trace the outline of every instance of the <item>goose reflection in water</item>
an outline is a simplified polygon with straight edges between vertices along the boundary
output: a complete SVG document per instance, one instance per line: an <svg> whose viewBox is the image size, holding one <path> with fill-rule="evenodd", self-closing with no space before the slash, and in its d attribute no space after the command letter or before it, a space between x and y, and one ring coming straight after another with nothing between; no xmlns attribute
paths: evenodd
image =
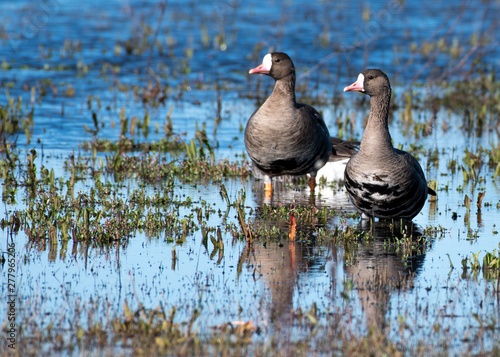
<svg viewBox="0 0 500 357"><path fill-rule="evenodd" d="M352 251L344 251L344 262L343 266L344 276L353 283L353 288L356 292L365 318L367 328L374 326L382 330L387 327L387 314L393 292L397 291L401 292L412 287L412 283L424 261L425 255L425 247L422 252L416 242L423 239L423 233L419 226L402 227L387 221L371 222L363 220L358 226L359 232L369 232L371 238L360 244L356 244ZM414 243L398 250L394 243L397 237L400 242L403 238ZM338 267L332 263L332 277L336 276L335 271ZM351 262L346 260L347 255L353 258Z"/></svg>
<svg viewBox="0 0 500 357"><path fill-rule="evenodd" d="M292 222L259 222L259 224L277 225L286 232L288 228L291 235L303 238L309 237L308 243L296 241L285 235L279 241L257 242L247 245L242 254L240 262L245 262L248 269L254 272L257 279L261 279L270 296L268 310L273 323L282 323L292 318L298 296L310 295L309 287L316 285L315 280L325 281L324 274L330 273L330 283L317 289L322 291L317 295L321 298L328 296L339 296L334 290L340 289L338 269L342 269L344 276L351 282L365 320L367 329L374 325L381 329L388 327L387 314L392 293L412 288L412 282L423 263L425 255L425 247L420 252L417 244L411 244L405 251L394 246L395 239L411 239L415 242L422 237L423 233L417 225L403 229L386 221L374 222L363 220L356 228L356 234L369 234L369 238L351 245L347 243L337 244L331 243L319 245L314 244L314 236L312 226L300 226Z"/></svg>
<svg viewBox="0 0 500 357"><path fill-rule="evenodd" d="M292 317L291 313L294 308L294 296L300 292L302 287L298 280L314 270L318 271L319 267L324 265L325 254L322 248L302 242L296 242L286 238L279 241L271 241L264 244L260 243L256 243L247 245L242 253L241 261L246 263L247 268L253 271L254 277L261 280L264 288L268 294L269 299L264 301L268 306L268 311L272 322L283 323Z"/></svg>

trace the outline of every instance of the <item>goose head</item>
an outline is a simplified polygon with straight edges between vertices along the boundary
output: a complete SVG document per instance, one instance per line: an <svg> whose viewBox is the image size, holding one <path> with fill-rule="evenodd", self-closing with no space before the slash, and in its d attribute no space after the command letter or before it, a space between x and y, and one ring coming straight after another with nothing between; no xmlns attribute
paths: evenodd
<svg viewBox="0 0 500 357"><path fill-rule="evenodd" d="M353 91L357 91L361 92L370 96L374 96L385 93L390 92L391 90L389 79L385 73L378 69L367 69L358 75L356 82L344 88L344 92Z"/></svg>
<svg viewBox="0 0 500 357"><path fill-rule="evenodd" d="M249 70L249 74L264 74L268 75L274 79L277 80L284 78L295 73L294 65L292 61L289 56L285 53L279 52L273 52L275 53L266 54L263 59L262 64L255 68Z"/></svg>

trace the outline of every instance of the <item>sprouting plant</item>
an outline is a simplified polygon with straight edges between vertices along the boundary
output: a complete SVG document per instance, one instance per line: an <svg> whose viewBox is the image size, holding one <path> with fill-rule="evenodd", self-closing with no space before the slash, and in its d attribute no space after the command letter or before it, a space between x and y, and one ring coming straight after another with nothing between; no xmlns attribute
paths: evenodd
<svg viewBox="0 0 500 357"><path fill-rule="evenodd" d="M22 104L22 100L21 96L16 99L12 98L6 90L7 103L4 105L0 103L0 152L4 151L5 145L8 142L14 146L16 142L18 132L22 129L25 133L28 144L30 143L31 133L34 123L33 117L34 115L34 106L27 115L23 115Z"/></svg>

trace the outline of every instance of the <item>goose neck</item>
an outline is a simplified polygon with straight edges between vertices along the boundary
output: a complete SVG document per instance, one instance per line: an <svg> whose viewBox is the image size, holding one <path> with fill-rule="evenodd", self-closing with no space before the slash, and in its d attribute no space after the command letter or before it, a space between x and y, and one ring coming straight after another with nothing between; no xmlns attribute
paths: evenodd
<svg viewBox="0 0 500 357"><path fill-rule="evenodd" d="M283 78L276 80L272 95L271 96L276 98L280 98L280 100L290 101L294 103L296 102L295 91L295 75L292 74Z"/></svg>
<svg viewBox="0 0 500 357"><path fill-rule="evenodd" d="M359 151L365 154L383 153L387 151L392 151L393 147L388 126L388 121L390 98L391 93L389 92L382 95L372 96L370 99L370 111L367 125L364 132Z"/></svg>

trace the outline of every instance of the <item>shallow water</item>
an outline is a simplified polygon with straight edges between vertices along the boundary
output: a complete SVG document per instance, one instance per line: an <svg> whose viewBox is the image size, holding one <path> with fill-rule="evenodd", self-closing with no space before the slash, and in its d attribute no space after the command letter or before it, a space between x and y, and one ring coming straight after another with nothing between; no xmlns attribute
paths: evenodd
<svg viewBox="0 0 500 357"><path fill-rule="evenodd" d="M444 35L466 45L476 33L487 31L500 7L499 2L469 2L466 10L446 2L369 2L277 1L213 2L169 1L157 38L163 48L126 55L126 41L141 33L141 21L155 29L161 12L158 4L138 1L78 2L70 0L1 2L0 9L2 39L0 43L1 86L13 98L21 96L27 109L34 105L34 126L30 140L21 132L16 145L27 152L34 147L39 154L36 164L54 169L56 177L68 177L62 162L73 152L91 156L78 147L93 138L82 126L93 127L92 111L102 124L98 137L117 140L120 134L120 108L124 108L127 117L143 118L147 110L152 119L149 133L131 136L139 141L156 141L164 136L163 127L170 109L174 132L193 138L197 125L205 124L217 158L232 158L245 152L242 129L256 106L272 89L271 79L247 74L270 49L286 50L295 61L299 82L310 86L298 94L298 98L324 94L328 99L352 82L364 67L382 67L391 78L395 99L401 98L413 79L422 86L422 97L435 89L425 85L450 70L449 79L459 78L471 65L460 66L464 53L454 60L442 54L435 58L412 53L408 44L436 41ZM413 111L415 122L434 121L428 134L418 135L402 121L404 107L393 111L390 129L395 144L407 149L413 143L441 152L436 166L423 154L417 155L428 179L439 181L438 201L427 204L414 220L417 232L429 227L442 227L443 234L430 235L431 245L420 251L387 248L387 240L396 234L380 223L375 226L373 241L351 247L331 243L316 245L303 240L293 243L286 236L252 248L224 233L224 255L211 256L213 246L203 247L199 230L179 244L166 234L150 237L139 231L122 246L71 250L71 246L30 243L23 232L13 235L17 251L18 320L28 316L43 316L41 327L56 321L65 329L72 320L85 318L74 311L74 305L95 306L101 317L121 311L125 300L132 305L139 301L147 308L179 306L179 319L189 319L194 309L202 310L196 326L202 331L233 320L251 321L263 331L255 338L265 340L292 309L309 310L314 303L323 314L337 310L357 334L365 334L371 324L388 329L390 339L412 348L423 342L439 344L434 332L437 326L450 341L452 353L459 351L465 335L479 331L481 321L499 320L496 281L486 279L482 273L462 277L462 260L480 251L480 262L485 253L498 249L499 179L493 179L494 170L484 164L477 175L485 180L475 185L464 182L460 168L453 175L447 167L450 158L462 163L466 146L471 151L498 144L499 134L489 126L477 131L463 129L463 112L438 111L434 119L432 111ZM344 191L322 186L313 201L308 188L275 188L270 205L309 205L355 212ZM318 104L332 135L337 135L337 117L354 119L352 130L345 130L343 135L360 140L368 103L352 92L337 106ZM255 212L265 203L260 181L224 179L223 183L232 201L244 190L246 210L257 224L288 228L289 221L270 222ZM179 183L175 193L196 203L206 200L216 212L228 208L219 195L221 182ZM120 91L119 85L142 87L157 80L168 89L164 105L146 106L129 91ZM368 229L356 220L335 217L318 226L328 231L354 224L361 232ZM485 66L498 70L500 54L497 34L484 50L490 51ZM13 210L24 209L24 192L18 192L17 205L2 205L3 217ZM488 350L496 343L498 326L484 335L483 347ZM299 237L314 238L317 233L308 225L299 226ZM126 196L140 184L134 179L126 180L121 193ZM214 227L225 225L223 218L213 213L207 223ZM93 180L79 182L74 190L88 191ZM10 233L5 229L0 247L5 252ZM479 192L486 192L481 210L475 204ZM472 200L470 213L463 204L466 193ZM180 209L180 217L192 214L190 206ZM371 17L367 22L361 19L369 5ZM230 209L228 218L236 223L235 208ZM2 297L8 286L2 273ZM0 315L6 316L6 304L1 304ZM63 94L68 87L74 88L74 95ZM152 194L155 185L149 185L145 192ZM6 94L1 93L0 103L6 103ZM221 100L221 113L217 106L218 95ZM401 328L402 317L408 327ZM223 119L215 126L218 114ZM481 344L472 347L478 352Z"/></svg>

